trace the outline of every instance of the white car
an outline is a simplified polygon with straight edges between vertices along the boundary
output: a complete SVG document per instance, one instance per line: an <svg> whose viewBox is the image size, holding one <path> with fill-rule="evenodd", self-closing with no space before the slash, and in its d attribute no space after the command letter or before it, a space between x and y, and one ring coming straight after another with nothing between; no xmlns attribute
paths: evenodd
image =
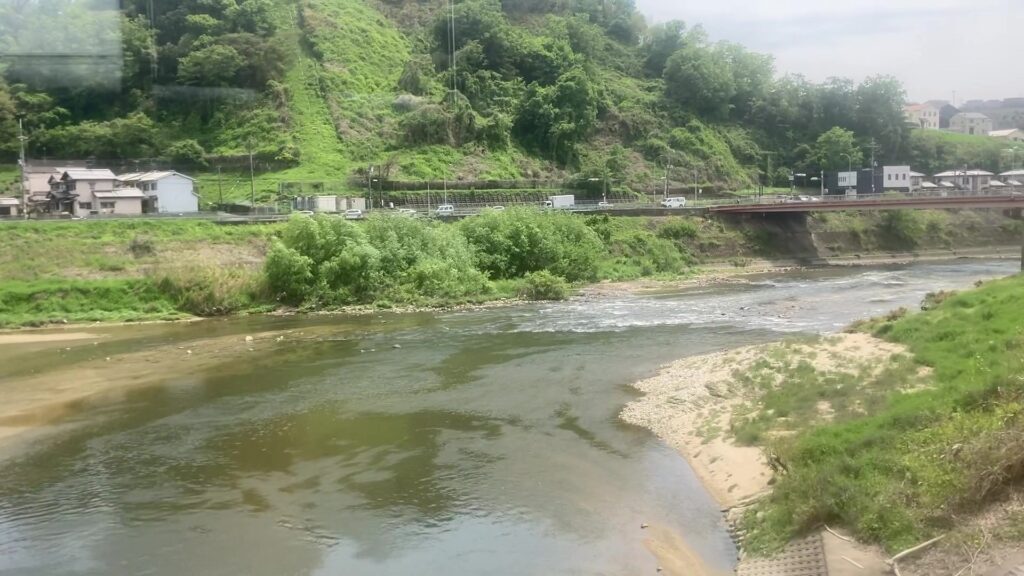
<svg viewBox="0 0 1024 576"><path fill-rule="evenodd" d="M295 214L307 217L312 217L316 214L312 211L305 210L303 211L297 211Z"/></svg>
<svg viewBox="0 0 1024 576"><path fill-rule="evenodd" d="M504 211L506 207L498 205L500 206L494 206L490 208L491 210L496 211Z"/></svg>
<svg viewBox="0 0 1024 576"><path fill-rule="evenodd" d="M413 209L409 209L405 208L406 209L399 209L397 213L400 216L414 218L418 216L417 211Z"/></svg>
<svg viewBox="0 0 1024 576"><path fill-rule="evenodd" d="M454 205L441 205L436 209L435 214L440 217L447 217L454 216L455 210Z"/></svg>
<svg viewBox="0 0 1024 576"><path fill-rule="evenodd" d="M598 208L603 209L612 208L613 206L614 205L608 202L603 201L598 203Z"/></svg>
<svg viewBox="0 0 1024 576"><path fill-rule="evenodd" d="M362 210L356 209L350 209L345 211L344 216L345 220L359 220L363 219L363 214Z"/></svg>
<svg viewBox="0 0 1024 576"><path fill-rule="evenodd" d="M687 202L685 198L681 197L676 197L672 198L667 198L661 201L660 205L665 208L681 208L685 207Z"/></svg>

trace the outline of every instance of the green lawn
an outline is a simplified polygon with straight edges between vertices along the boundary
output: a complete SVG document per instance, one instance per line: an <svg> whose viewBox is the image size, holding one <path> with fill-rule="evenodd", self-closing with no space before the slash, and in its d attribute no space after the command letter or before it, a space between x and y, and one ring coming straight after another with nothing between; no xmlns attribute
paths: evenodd
<svg viewBox="0 0 1024 576"><path fill-rule="evenodd" d="M774 445L790 472L779 479L772 496L745 517L753 549L778 547L790 537L824 523L844 525L862 539L883 544L890 552L905 548L955 527L956 519L994 503L1012 485L1024 479L1024 295L1024 275L988 283L979 289L949 297L941 295L931 310L912 314L901 311L858 327L881 337L907 346L917 367L931 369L926 389L910 393L899 392L910 378L919 378L918 371L894 366L885 397L874 397L866 415L815 427ZM777 405L784 397L799 396L807 386L807 376L789 379L775 395ZM820 394L844 383L826 382L821 375L813 384Z"/></svg>

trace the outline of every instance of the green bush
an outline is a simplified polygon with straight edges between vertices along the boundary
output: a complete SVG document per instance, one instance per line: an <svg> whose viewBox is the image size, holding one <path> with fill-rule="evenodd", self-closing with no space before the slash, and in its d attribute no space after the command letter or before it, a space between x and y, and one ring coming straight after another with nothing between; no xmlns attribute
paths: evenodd
<svg viewBox="0 0 1024 576"><path fill-rule="evenodd" d="M524 278L524 282L521 294L524 298L535 301L554 300L564 300L568 298L569 290L569 285L564 279L546 271L530 272Z"/></svg>
<svg viewBox="0 0 1024 576"><path fill-rule="evenodd" d="M696 224L689 220L678 218L673 218L661 226L657 231L657 237L678 242L685 240L692 240L698 236L699 230Z"/></svg>
<svg viewBox="0 0 1024 576"><path fill-rule="evenodd" d="M475 250L477 265L495 279L517 278L536 271L547 270L572 282L593 280L597 278L599 256L604 250L600 237L580 218L564 212L546 212L531 208L516 208L501 212L491 212L460 222L460 230Z"/></svg>
<svg viewBox="0 0 1024 576"><path fill-rule="evenodd" d="M205 156L206 152L200 144L196 140L190 139L186 139L174 143L165 150L165 155L173 162L177 164L184 164L195 167L206 167Z"/></svg>

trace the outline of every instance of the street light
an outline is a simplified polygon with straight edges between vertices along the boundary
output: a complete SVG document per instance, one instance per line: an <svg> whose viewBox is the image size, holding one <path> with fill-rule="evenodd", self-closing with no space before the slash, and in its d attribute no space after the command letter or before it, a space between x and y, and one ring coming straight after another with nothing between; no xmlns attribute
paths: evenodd
<svg viewBox="0 0 1024 576"><path fill-rule="evenodd" d="M602 187L602 201L606 203L607 201L608 177L607 179L607 175L604 179L594 177L588 178L588 182L603 182Z"/></svg>
<svg viewBox="0 0 1024 576"><path fill-rule="evenodd" d="M840 155L848 159L848 172L852 172L852 159L851 155L843 153Z"/></svg>

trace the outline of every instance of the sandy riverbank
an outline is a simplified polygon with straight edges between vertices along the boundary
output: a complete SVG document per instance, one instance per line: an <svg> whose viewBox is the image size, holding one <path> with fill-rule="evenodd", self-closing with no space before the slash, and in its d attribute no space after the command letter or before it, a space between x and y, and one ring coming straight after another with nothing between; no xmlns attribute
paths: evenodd
<svg viewBox="0 0 1024 576"><path fill-rule="evenodd" d="M620 416L626 422L647 428L686 457L703 484L725 511L769 493L773 472L761 448L740 445L730 432L734 410L756 399L755 393L737 382L736 375L750 370L756 362L763 362L785 345L787 354L794 354L811 363L815 369L824 372L847 371L855 373L869 366L881 367L904 350L900 346L879 340L865 334L840 334L814 342L764 345L748 347L676 361L666 366L656 376L633 384L645 395L626 406ZM823 538L830 574L888 574L881 550L842 540L826 532ZM822 406L823 419L827 417L828 407ZM858 569L850 560L863 567Z"/></svg>

